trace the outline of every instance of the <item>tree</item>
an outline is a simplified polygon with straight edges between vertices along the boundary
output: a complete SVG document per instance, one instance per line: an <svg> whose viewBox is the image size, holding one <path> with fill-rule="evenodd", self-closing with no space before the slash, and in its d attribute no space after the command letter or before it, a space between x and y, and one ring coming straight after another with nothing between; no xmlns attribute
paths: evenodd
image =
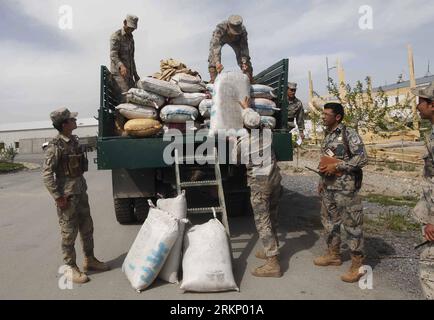
<svg viewBox="0 0 434 320"><path fill-rule="evenodd" d="M339 87L330 77L329 81L328 90L331 95L345 107L345 116L344 123L350 127L354 128L358 133L365 133L369 132L377 134L381 136L388 136L393 132L410 130L408 125L412 120L412 116L409 95L404 101L393 104L389 104L388 99L381 87L377 92L373 92L370 77L365 78L366 89L361 81L357 81L356 86L353 88L347 84L341 83Z"/></svg>

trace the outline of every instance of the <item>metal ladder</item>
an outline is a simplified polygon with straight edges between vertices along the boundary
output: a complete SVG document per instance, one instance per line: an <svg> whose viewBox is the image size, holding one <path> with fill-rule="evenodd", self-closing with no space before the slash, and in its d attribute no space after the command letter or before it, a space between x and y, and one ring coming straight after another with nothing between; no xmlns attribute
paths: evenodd
<svg viewBox="0 0 434 320"><path fill-rule="evenodd" d="M182 193L183 189L190 188L209 186L216 186L218 189L219 207L191 208L187 209L187 214L222 213L222 223L225 228L230 244L230 231L228 222L226 206L225 204L223 187L221 174L217 150L218 149L214 148L214 155L209 156L200 159L213 160L214 163L215 180L210 180L190 182L181 182L180 173L180 162L185 163L189 163L195 160L194 156L190 157L186 157L180 158L177 150L175 147L175 162L176 176L177 192L179 196ZM232 248L231 251L232 254Z"/></svg>

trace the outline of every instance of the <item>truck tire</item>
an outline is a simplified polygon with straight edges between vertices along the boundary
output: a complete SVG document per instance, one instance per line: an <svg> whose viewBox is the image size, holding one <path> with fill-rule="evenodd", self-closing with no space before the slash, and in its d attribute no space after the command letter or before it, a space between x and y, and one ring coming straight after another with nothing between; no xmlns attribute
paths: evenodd
<svg viewBox="0 0 434 320"><path fill-rule="evenodd" d="M134 201L134 215L137 221L138 222L142 224L146 219L149 211L149 206L148 202L146 198L135 198Z"/></svg>
<svg viewBox="0 0 434 320"><path fill-rule="evenodd" d="M114 203L115 213L117 221L121 224L130 224L136 222L136 218L134 214L133 199L125 198L117 198L119 199L114 199Z"/></svg>

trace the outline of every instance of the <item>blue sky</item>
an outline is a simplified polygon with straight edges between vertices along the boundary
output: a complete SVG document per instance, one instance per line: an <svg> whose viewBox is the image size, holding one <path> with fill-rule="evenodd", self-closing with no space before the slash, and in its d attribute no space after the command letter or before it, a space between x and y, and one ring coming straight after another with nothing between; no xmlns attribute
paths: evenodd
<svg viewBox="0 0 434 320"><path fill-rule="evenodd" d="M434 0L340 1L336 0L290 1L277 0L253 1L212 1L126 0L122 1L46 0L42 1L2 0L0 4L0 59L3 71L0 80L0 123L46 120L50 111L61 106L66 106L79 112L82 118L96 116L99 102L99 65L109 63L109 38L111 33L119 29L126 14L133 13L139 16L139 27L134 34L136 45L136 63L140 76L146 76L158 71L160 59L173 58L182 61L208 79L207 62L210 36L216 24L235 13L242 15L249 34L249 44L255 74L282 58L290 58L290 79L299 83L299 97L306 102L308 93L307 80L308 70L312 71L315 90L319 93L325 93L326 77L325 56L329 57L331 66L340 57L346 71L347 82L353 83L370 75L375 85L395 83L400 73L404 73L404 79L408 79L407 44L412 44L415 54L416 76L423 76L426 72L428 59L434 64L433 44L431 40L434 21ZM359 25L359 8L363 5L369 5L373 8L374 30L360 30ZM73 30L61 30L58 25L60 5L69 5L73 11ZM236 69L235 56L228 46L223 51L223 63L227 70ZM331 76L336 78L336 70L331 70Z"/></svg>

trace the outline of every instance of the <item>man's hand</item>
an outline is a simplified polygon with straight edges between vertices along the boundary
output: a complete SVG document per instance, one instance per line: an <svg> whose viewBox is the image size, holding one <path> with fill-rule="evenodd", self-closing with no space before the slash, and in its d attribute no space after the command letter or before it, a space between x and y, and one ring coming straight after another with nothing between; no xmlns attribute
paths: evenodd
<svg viewBox="0 0 434 320"><path fill-rule="evenodd" d="M430 224L429 224L425 226L424 233L425 233L424 235L425 239L430 241L434 241L434 225Z"/></svg>
<svg viewBox="0 0 434 320"><path fill-rule="evenodd" d="M318 193L321 194L323 192L324 188L323 184L321 183L319 183L318 186Z"/></svg>
<svg viewBox="0 0 434 320"><path fill-rule="evenodd" d="M248 71L248 67L249 68L247 64L245 63L243 63L241 67L241 70L244 72Z"/></svg>
<svg viewBox="0 0 434 320"><path fill-rule="evenodd" d="M241 105L242 109L246 109L250 108L250 101L251 101L249 97L245 97L243 101L239 101L240 107Z"/></svg>
<svg viewBox="0 0 434 320"><path fill-rule="evenodd" d="M300 131L299 133L300 135L300 137L303 141L305 139L305 135L303 131Z"/></svg>
<svg viewBox="0 0 434 320"><path fill-rule="evenodd" d="M119 69L120 71L120 75L125 78L126 77L127 77L128 72L126 67L123 65L121 65Z"/></svg>
<svg viewBox="0 0 434 320"><path fill-rule="evenodd" d="M216 69L218 73L221 73L223 71L224 67L221 63L217 63L216 65Z"/></svg>
<svg viewBox="0 0 434 320"><path fill-rule="evenodd" d="M329 164L327 165L321 166L319 169L321 173L325 174L327 176L332 176L337 174L338 173L337 166L336 164Z"/></svg>
<svg viewBox="0 0 434 320"><path fill-rule="evenodd" d="M64 210L68 208L69 207L68 198L65 196L61 196L60 198L56 199L56 204L59 209Z"/></svg>

